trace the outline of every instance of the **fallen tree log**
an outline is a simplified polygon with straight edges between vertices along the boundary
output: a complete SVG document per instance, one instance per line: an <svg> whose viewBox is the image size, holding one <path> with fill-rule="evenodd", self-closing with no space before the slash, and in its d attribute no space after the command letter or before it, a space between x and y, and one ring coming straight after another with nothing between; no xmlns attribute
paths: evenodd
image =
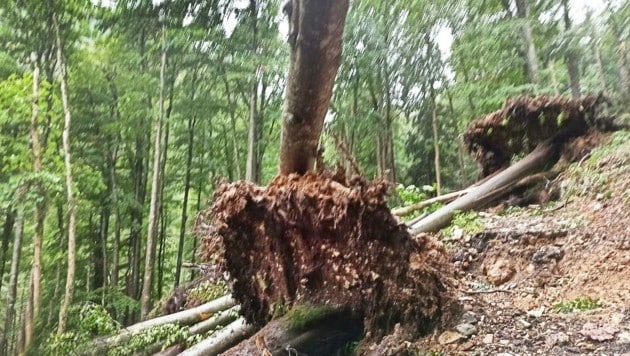
<svg viewBox="0 0 630 356"><path fill-rule="evenodd" d="M235 320L238 316L239 306L235 306L231 308L218 313L210 318L200 322L190 327L188 331L189 335L196 335L205 333L218 326L225 325ZM160 352L164 346L164 342L160 341L149 346L140 352L135 353L134 356L149 356ZM176 345L168 345L169 350ZM186 348L181 344L181 350Z"/></svg>
<svg viewBox="0 0 630 356"><path fill-rule="evenodd" d="M179 354L181 356L193 356L216 355L228 349L240 341L247 338L255 332L256 328L252 325L247 323L244 318L240 318L218 331L208 338L196 344Z"/></svg>
<svg viewBox="0 0 630 356"><path fill-rule="evenodd" d="M123 329L116 335L96 339L85 346L77 353L83 355L101 355L111 348L129 341L133 336L138 334L153 327L174 323L180 325L190 325L209 318L215 314L235 306L237 302L229 295L227 295L197 307L180 312L144 321L130 326Z"/></svg>
<svg viewBox="0 0 630 356"><path fill-rule="evenodd" d="M467 189L449 193L425 200L421 202L400 208L392 209L392 214L396 216L404 216L416 211L422 209L431 205L435 203L442 203L451 201L470 192L470 188Z"/></svg>
<svg viewBox="0 0 630 356"><path fill-rule="evenodd" d="M423 232L434 232L448 225L456 212L467 211L484 205L490 202L506 192L505 188L516 183L523 178L550 162L555 161L553 156L557 156L561 147L561 140L548 140L538 145L533 151L520 161L497 174L462 197L457 199L421 220L410 226L410 233L413 235Z"/></svg>

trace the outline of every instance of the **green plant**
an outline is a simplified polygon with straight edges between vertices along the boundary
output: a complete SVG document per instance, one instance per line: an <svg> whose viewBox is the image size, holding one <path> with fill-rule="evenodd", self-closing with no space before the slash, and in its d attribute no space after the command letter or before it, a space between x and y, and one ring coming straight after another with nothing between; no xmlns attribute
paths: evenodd
<svg viewBox="0 0 630 356"><path fill-rule="evenodd" d="M579 297L571 301L565 302L560 302L553 305L553 309L557 312L564 313L570 313L576 311L580 311L591 310L603 307L603 303L598 299L593 298L589 297Z"/></svg>
<svg viewBox="0 0 630 356"><path fill-rule="evenodd" d="M217 283L205 282L201 283L196 287L192 289L188 292L188 298L191 300L197 300L201 302L208 302L218 298L228 293L229 289L226 283L222 281L215 282Z"/></svg>
<svg viewBox="0 0 630 356"><path fill-rule="evenodd" d="M477 213L473 211L467 212L460 212L456 213L452 221L450 226L442 230L444 236L451 236L454 232L454 228L462 229L464 234L474 234L482 231L484 227L483 223L480 217Z"/></svg>

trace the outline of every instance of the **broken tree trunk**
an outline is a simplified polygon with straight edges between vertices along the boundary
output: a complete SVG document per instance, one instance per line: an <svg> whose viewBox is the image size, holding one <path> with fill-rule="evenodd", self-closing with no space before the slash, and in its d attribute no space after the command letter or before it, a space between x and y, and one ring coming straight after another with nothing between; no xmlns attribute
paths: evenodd
<svg viewBox="0 0 630 356"><path fill-rule="evenodd" d="M174 323L180 325L190 325L209 318L216 313L230 308L236 305L235 300L229 295L227 295L207 303L194 308L177 313L163 316L138 323L123 329L119 334L107 337L97 339L88 344L79 354L86 355L98 355L103 354L108 349L126 342L133 336L153 327Z"/></svg>
<svg viewBox="0 0 630 356"><path fill-rule="evenodd" d="M456 200L423 219L412 225L410 232L413 235L423 232L434 232L448 225L456 212L470 210L484 205L497 198L497 194L505 194L505 188L532 173L537 169L553 160L554 156L558 155L560 145L550 140L537 145L539 146L523 159L480 185L464 196Z"/></svg>
<svg viewBox="0 0 630 356"><path fill-rule="evenodd" d="M422 209L431 205L435 203L440 203L449 202L457 198L467 194L471 191L471 188L466 189L442 195L419 202L418 203L403 207L394 209L392 209L392 214L396 216L404 216L416 211Z"/></svg>

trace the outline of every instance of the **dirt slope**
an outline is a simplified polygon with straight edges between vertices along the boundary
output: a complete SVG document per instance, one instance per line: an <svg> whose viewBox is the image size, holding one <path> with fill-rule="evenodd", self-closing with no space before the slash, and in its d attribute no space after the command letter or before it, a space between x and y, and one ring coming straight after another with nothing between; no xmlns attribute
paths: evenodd
<svg viewBox="0 0 630 356"><path fill-rule="evenodd" d="M546 206L535 206L509 211L489 211L481 214L484 226L482 232L444 235L446 248L453 253L452 261L457 268L458 294L466 312L446 327L412 345L408 344L401 349L421 350L435 354L520 355L540 354L547 355L630 355L630 133L617 132L608 143L593 152L589 158L575 164L561 176L562 200ZM564 313L559 310L578 305L577 310ZM582 310L599 304L603 306L590 310Z"/></svg>

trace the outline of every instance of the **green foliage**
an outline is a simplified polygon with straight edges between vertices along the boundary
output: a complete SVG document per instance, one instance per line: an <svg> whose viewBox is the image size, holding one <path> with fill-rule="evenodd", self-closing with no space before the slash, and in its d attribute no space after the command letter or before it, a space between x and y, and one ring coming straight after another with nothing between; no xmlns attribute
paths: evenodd
<svg viewBox="0 0 630 356"><path fill-rule="evenodd" d="M203 282L198 286L188 291L188 298L192 300L197 300L203 303L211 301L216 299L228 293L229 291L229 287L224 281L220 281L215 283L207 282Z"/></svg>
<svg viewBox="0 0 630 356"><path fill-rule="evenodd" d="M113 348L108 351L108 355L113 356L126 356L135 354L158 342L163 344L162 350L177 343L183 343L189 345L199 342L203 336L199 335L190 335L188 327L181 327L175 324L164 324L166 325L157 326L133 335L131 339L123 345L118 346Z"/></svg>
<svg viewBox="0 0 630 356"><path fill-rule="evenodd" d="M555 303L552 307L556 312L565 313L569 313L577 311L583 311L596 309L601 308L605 305L598 299L596 299L586 296L588 297L579 297L571 301Z"/></svg>
<svg viewBox="0 0 630 356"><path fill-rule="evenodd" d="M443 236L449 236L453 235L455 228L461 229L465 235L470 235L475 234L480 232L484 230L484 225L479 215L474 211L470 211L466 212L457 212L454 217L450 225L442 230Z"/></svg>
<svg viewBox="0 0 630 356"><path fill-rule="evenodd" d="M46 342L44 351L46 355L73 355L80 345L86 342L96 336L107 335L117 332L120 328L120 324L111 318L103 306L89 302L84 303L71 307L69 321L71 325L72 331L60 334L53 332Z"/></svg>

